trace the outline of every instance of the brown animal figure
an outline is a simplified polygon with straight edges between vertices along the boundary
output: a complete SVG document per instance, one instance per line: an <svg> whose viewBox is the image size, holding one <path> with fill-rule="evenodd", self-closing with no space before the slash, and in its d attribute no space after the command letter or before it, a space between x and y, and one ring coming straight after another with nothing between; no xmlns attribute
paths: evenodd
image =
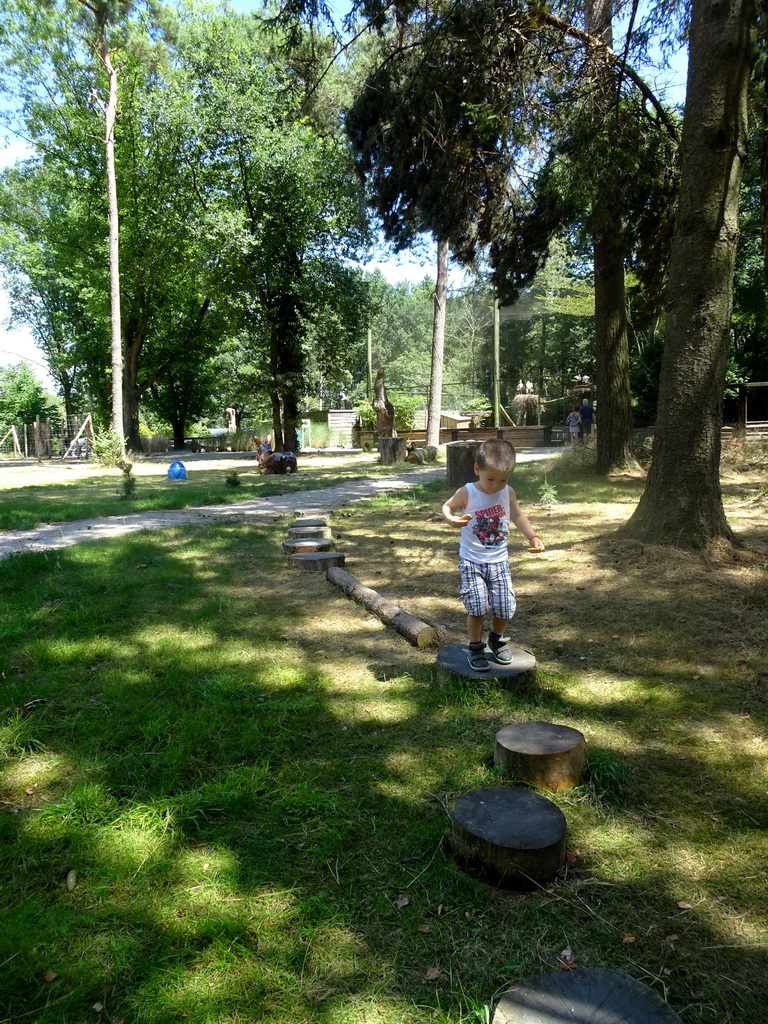
<svg viewBox="0 0 768 1024"><path fill-rule="evenodd" d="M292 451L280 452L274 452L271 448L271 438L267 436L265 444L255 435L254 442L256 446L256 454L259 471L262 473L267 472L279 475L292 474L298 470L296 455Z"/></svg>

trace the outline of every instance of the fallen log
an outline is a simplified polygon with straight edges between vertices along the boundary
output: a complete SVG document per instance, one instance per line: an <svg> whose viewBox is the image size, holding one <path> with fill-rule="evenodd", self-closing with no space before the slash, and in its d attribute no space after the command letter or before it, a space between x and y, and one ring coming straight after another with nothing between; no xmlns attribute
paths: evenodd
<svg viewBox="0 0 768 1024"><path fill-rule="evenodd" d="M419 448L412 448L406 457L407 462L415 464L422 464L426 461L436 461L438 453L438 449L432 445Z"/></svg>
<svg viewBox="0 0 768 1024"><path fill-rule="evenodd" d="M374 590L362 584L353 576L344 569L333 567L328 569L326 577L329 581L343 590L345 594L372 612L387 625L393 628L415 646L420 648L435 645L438 641L438 633L435 628L420 620L380 595Z"/></svg>

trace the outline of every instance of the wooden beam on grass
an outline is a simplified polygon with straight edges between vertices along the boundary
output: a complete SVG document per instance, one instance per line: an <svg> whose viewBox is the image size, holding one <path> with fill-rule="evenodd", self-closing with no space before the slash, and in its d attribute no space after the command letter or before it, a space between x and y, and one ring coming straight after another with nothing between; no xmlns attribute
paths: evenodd
<svg viewBox="0 0 768 1024"><path fill-rule="evenodd" d="M325 577L333 584L341 588L345 594L372 612L387 625L393 628L415 646L421 648L438 644L438 630L415 617L380 595L374 590L362 584L347 571L340 568L329 568Z"/></svg>

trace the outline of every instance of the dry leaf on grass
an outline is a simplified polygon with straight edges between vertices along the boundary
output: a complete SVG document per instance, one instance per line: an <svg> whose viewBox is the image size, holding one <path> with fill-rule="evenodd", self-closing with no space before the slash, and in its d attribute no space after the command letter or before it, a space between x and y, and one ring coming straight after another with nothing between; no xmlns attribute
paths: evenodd
<svg viewBox="0 0 768 1024"><path fill-rule="evenodd" d="M438 979L441 975L440 969L436 967L431 967L427 969L425 975L425 979L430 981Z"/></svg>
<svg viewBox="0 0 768 1024"><path fill-rule="evenodd" d="M44 981L49 983L55 980L58 976L57 972L50 969L44 973L43 978Z"/></svg>
<svg viewBox="0 0 768 1024"><path fill-rule="evenodd" d="M425 924L421 924L418 926L418 930L423 933L429 933L431 929L429 925Z"/></svg>
<svg viewBox="0 0 768 1024"><path fill-rule="evenodd" d="M394 902L395 908L401 909L409 905L410 901L408 896L405 894L401 894Z"/></svg>
<svg viewBox="0 0 768 1024"><path fill-rule="evenodd" d="M570 947L566 947L561 953L559 959L559 967L566 970L575 969L578 965Z"/></svg>
<svg viewBox="0 0 768 1024"><path fill-rule="evenodd" d="M625 943L634 943L636 940L636 936L632 933L625 933L622 941Z"/></svg>
<svg viewBox="0 0 768 1024"><path fill-rule="evenodd" d="M66 889L71 892L75 887L77 883L77 871L74 869L72 869L67 873L65 883Z"/></svg>

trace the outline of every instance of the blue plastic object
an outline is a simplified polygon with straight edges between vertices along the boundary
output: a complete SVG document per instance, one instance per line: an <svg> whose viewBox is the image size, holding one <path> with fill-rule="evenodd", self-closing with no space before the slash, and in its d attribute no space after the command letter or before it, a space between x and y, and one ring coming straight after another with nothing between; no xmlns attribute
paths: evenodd
<svg viewBox="0 0 768 1024"><path fill-rule="evenodd" d="M183 463L176 461L169 465L167 476L169 480L187 480L187 471Z"/></svg>

